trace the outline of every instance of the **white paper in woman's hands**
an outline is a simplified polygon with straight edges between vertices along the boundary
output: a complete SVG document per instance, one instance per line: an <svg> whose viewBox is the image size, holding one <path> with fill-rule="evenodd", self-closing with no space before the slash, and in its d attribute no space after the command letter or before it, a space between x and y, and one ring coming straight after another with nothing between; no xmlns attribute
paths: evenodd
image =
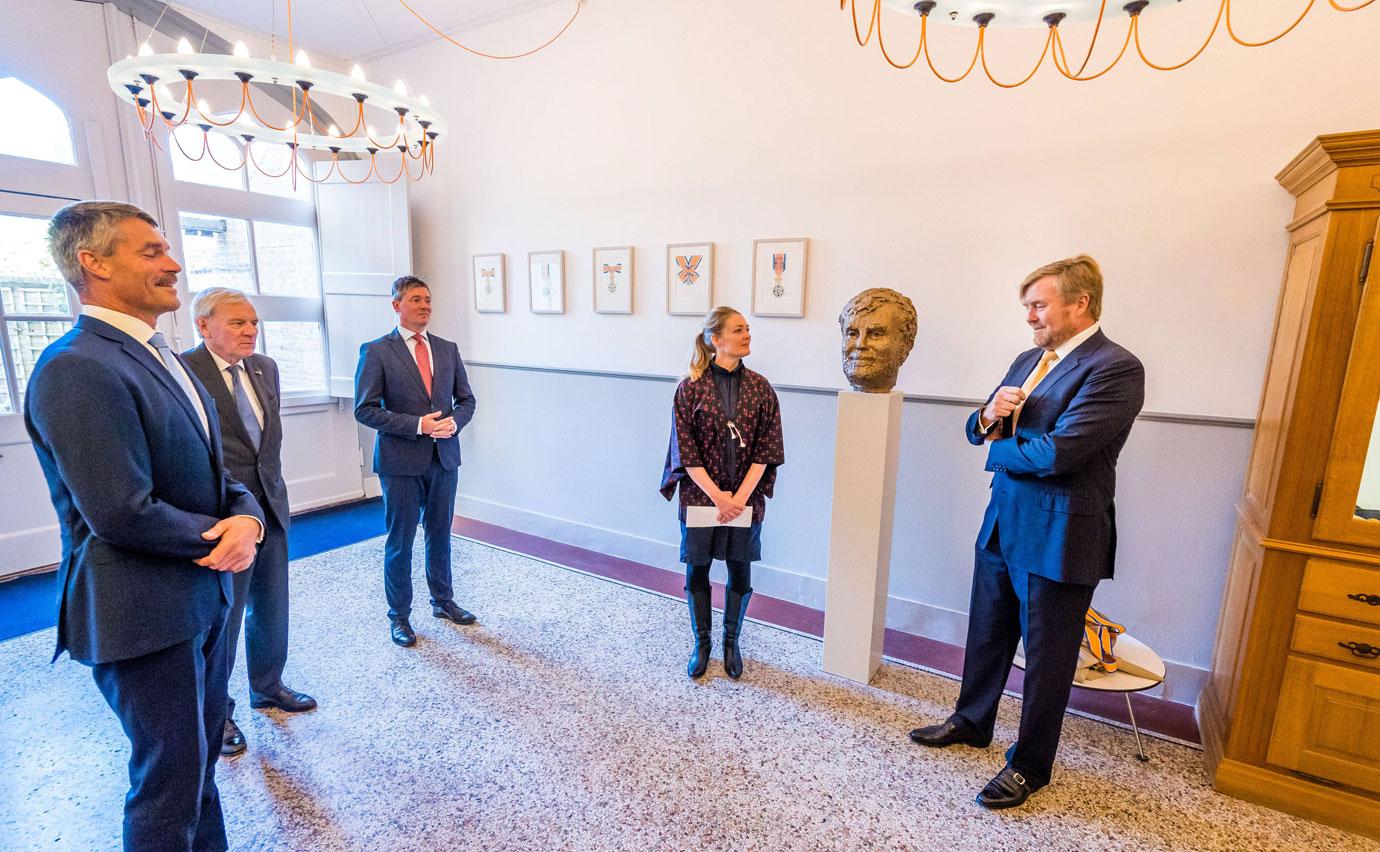
<svg viewBox="0 0 1380 852"><path fill-rule="evenodd" d="M715 507L688 506L686 517L686 526L690 528L723 526L747 528L751 526L752 508L748 507L735 519L725 524L721 524L718 520L719 510Z"/></svg>

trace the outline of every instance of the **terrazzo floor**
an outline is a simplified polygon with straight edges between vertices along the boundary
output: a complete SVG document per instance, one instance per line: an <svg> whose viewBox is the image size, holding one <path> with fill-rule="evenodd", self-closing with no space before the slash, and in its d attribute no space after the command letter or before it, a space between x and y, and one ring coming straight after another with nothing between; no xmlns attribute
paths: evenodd
<svg viewBox="0 0 1380 852"><path fill-rule="evenodd" d="M1013 738L1019 704L1007 698L991 749L921 750L905 737L917 722L943 719L957 695L956 681L889 663L869 688L821 674L819 641L753 623L745 628L746 675L737 683L723 675L715 626L715 662L702 683L683 676L688 644L684 603L457 538L457 597L482 623L465 629L416 612L419 645L409 651L389 643L381 586L382 538L294 562L292 648L285 681L319 698L319 710L299 715L248 710L242 668L231 681L250 746L247 754L221 762L218 775L232 848L253 850L496 849L649 850L672 849L1136 849L1380 849L1380 844L1217 794L1208 786L1197 750L1149 739L1150 764L1135 761L1130 733L1092 720L1068 716L1056 781L1016 812L989 813L972 802L975 792L1003 765L1002 749ZM48 629L0 645L0 850L89 850L118 848L127 744L84 667L66 660L48 665L54 634ZM418 601L426 603L418 570Z"/></svg>

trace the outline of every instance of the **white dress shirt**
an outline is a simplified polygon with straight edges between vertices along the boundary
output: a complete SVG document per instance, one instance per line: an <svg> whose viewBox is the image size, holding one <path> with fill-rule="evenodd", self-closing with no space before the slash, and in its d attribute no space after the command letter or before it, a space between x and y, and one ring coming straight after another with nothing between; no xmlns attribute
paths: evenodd
<svg viewBox="0 0 1380 852"><path fill-rule="evenodd" d="M160 363L164 363L163 355L148 342L156 330L140 319L108 308L92 305L83 305L81 313L107 323L129 336L142 345ZM197 413L205 435L209 436L209 424L203 403L195 393L190 399ZM172 363L165 364L169 372L178 371L187 378L186 386L195 387L195 383L179 360L174 358Z"/></svg>
<svg viewBox="0 0 1380 852"><path fill-rule="evenodd" d="M253 385L248 376L249 365L245 360L241 359L238 364L242 369L241 379L251 406L261 430L265 427L265 420L262 406ZM213 351L208 345L207 350L211 356L233 399L234 396L234 379L231 369L232 365Z"/></svg>

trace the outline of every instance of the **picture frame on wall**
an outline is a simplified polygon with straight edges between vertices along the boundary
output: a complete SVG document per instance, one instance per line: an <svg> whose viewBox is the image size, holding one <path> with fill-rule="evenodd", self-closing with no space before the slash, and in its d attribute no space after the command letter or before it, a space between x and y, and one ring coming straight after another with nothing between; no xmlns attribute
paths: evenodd
<svg viewBox="0 0 1380 852"><path fill-rule="evenodd" d="M671 244L667 245L667 314L705 316L713 305L714 242Z"/></svg>
<svg viewBox="0 0 1380 852"><path fill-rule="evenodd" d="M506 255L502 253L494 254L476 254L472 258L474 303L476 311L482 313L506 313Z"/></svg>
<svg viewBox="0 0 1380 852"><path fill-rule="evenodd" d="M542 314L563 314L565 310L564 251L560 250L528 252L530 308L533 313Z"/></svg>
<svg viewBox="0 0 1380 852"><path fill-rule="evenodd" d="M593 253L593 304L596 313L613 314L632 314L634 310L634 250L632 246L594 248Z"/></svg>
<svg viewBox="0 0 1380 852"><path fill-rule="evenodd" d="M753 248L752 302L751 311L754 316L804 318L808 253L808 238L754 239Z"/></svg>

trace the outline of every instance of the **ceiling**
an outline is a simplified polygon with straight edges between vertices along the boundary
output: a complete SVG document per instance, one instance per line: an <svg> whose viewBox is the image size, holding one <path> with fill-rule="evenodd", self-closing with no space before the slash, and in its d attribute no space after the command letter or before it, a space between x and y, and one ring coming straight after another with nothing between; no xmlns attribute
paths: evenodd
<svg viewBox="0 0 1380 852"><path fill-rule="evenodd" d="M318 52L351 62L365 60L396 50L414 46L437 38L431 31L396 0L293 0L293 32L295 40ZM449 35L539 7L573 0L407 0L410 6ZM241 28L267 35L276 31L281 38L286 36L287 0L177 0L170 5L195 15L208 16Z"/></svg>

